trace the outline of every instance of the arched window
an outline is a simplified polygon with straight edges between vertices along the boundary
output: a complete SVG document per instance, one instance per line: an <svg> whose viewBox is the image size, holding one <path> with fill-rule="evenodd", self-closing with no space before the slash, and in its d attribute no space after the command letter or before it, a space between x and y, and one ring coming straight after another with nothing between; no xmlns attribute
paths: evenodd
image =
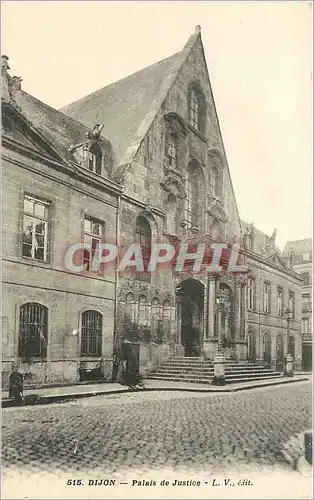
<svg viewBox="0 0 314 500"><path fill-rule="evenodd" d="M102 353L102 314L97 311L93 310L90 310L83 312L82 316L81 331L81 356L95 356L100 357Z"/></svg>
<svg viewBox="0 0 314 500"><path fill-rule="evenodd" d="M178 209L176 197L172 194L169 194L167 201L166 227L167 233L171 235L176 235L177 233L177 219Z"/></svg>
<svg viewBox="0 0 314 500"><path fill-rule="evenodd" d="M200 217L203 207L203 196L204 182L200 166L197 161L194 160L190 162L187 170L186 179L186 193L185 218L187 222L194 226L200 226Z"/></svg>
<svg viewBox="0 0 314 500"><path fill-rule="evenodd" d="M133 323L135 323L136 317L136 304L134 295L132 293L128 293L126 294L125 303L125 311L126 319Z"/></svg>
<svg viewBox="0 0 314 500"><path fill-rule="evenodd" d="M166 157L168 158L169 164L172 168L177 168L178 164L178 139L177 135L173 133L169 133L168 136L166 146Z"/></svg>
<svg viewBox="0 0 314 500"><path fill-rule="evenodd" d="M21 306L20 311L19 336L19 340L18 353L20 357L47 357L48 320L48 310L45 306L35 303L27 303Z"/></svg>
<svg viewBox="0 0 314 500"><path fill-rule="evenodd" d="M204 134L205 132L206 103L204 95L198 84L192 84L189 89L189 122L192 127L198 131Z"/></svg>
<svg viewBox="0 0 314 500"><path fill-rule="evenodd" d="M146 326L148 323L148 307L147 298L143 295L142 294L139 298L138 318L138 324L144 326Z"/></svg>
<svg viewBox="0 0 314 500"><path fill-rule="evenodd" d="M151 251L151 238L152 238L150 225L148 221L145 217L141 216L136 219L136 241L141 247L144 269L143 273L140 271L136 273L137 279L143 281L150 281L150 273L147 272L147 269L150 257Z"/></svg>

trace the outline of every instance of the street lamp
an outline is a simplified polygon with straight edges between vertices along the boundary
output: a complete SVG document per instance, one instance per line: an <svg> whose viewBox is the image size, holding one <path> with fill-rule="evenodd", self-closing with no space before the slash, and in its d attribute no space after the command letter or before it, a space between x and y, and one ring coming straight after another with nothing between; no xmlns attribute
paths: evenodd
<svg viewBox="0 0 314 500"><path fill-rule="evenodd" d="M292 316L292 312L291 310L288 306L284 312L284 317L286 318L287 324L287 345L286 364L284 374L286 376L293 376L293 359L291 353L289 353L289 347L290 327L290 323Z"/></svg>
<svg viewBox="0 0 314 500"><path fill-rule="evenodd" d="M218 347L216 355L214 358L214 376L211 384L218 385L223 385L226 383L225 376L225 357L222 351L222 343L221 320L221 314L224 304L224 296L223 291L219 290L216 295L217 315L218 342Z"/></svg>

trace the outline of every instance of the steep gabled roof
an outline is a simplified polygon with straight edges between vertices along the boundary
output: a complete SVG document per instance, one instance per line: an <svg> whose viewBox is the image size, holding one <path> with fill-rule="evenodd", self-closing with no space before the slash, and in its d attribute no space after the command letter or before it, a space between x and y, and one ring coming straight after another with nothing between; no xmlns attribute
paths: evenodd
<svg viewBox="0 0 314 500"><path fill-rule="evenodd" d="M103 134L111 143L114 149L117 166L129 163L135 154L143 138L146 134L161 105L166 97L182 65L195 42L200 34L198 27L190 38L182 51L143 69L125 78L92 93L62 108L62 112L90 127L97 123L104 125Z"/></svg>
<svg viewBox="0 0 314 500"><path fill-rule="evenodd" d="M67 116L44 103L24 91L20 90L15 94L15 100L20 109L20 111L31 124L47 139L64 158L67 157L69 147L73 144L79 143L83 141L87 132L90 130L84 125Z"/></svg>

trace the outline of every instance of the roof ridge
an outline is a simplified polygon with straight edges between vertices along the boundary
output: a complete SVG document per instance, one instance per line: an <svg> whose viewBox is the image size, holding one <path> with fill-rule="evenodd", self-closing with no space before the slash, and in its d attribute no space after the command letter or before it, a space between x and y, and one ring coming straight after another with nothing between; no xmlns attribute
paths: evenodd
<svg viewBox="0 0 314 500"><path fill-rule="evenodd" d="M105 89L109 89L110 87L115 85L139 74L154 66L156 66L172 58L174 58L180 55L183 51L182 50L180 51L175 53L165 58L148 65L124 77L114 81L105 86L101 87L96 90L85 95L59 108L59 110L65 109L69 107L73 104L78 103L88 97L95 95L99 92L103 91ZM68 116L70 115L65 115Z"/></svg>

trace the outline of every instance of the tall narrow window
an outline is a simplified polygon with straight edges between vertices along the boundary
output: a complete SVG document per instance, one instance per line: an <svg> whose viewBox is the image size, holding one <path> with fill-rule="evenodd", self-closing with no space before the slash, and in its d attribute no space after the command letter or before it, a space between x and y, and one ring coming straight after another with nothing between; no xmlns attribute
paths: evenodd
<svg viewBox="0 0 314 500"><path fill-rule="evenodd" d="M19 342L18 351L19 357L47 357L48 318L48 311L46 307L36 303L28 303L21 306L20 311L19 336Z"/></svg>
<svg viewBox="0 0 314 500"><path fill-rule="evenodd" d="M178 139L175 133L169 133L167 142L166 147L166 155L169 161L170 166L174 168L177 168L178 164Z"/></svg>
<svg viewBox="0 0 314 500"><path fill-rule="evenodd" d="M271 286L269 282L264 282L263 293L263 312L269 314L270 314L271 310Z"/></svg>
<svg viewBox="0 0 314 500"><path fill-rule="evenodd" d="M292 357L295 358L295 340L294 336L289 336L288 353L291 354Z"/></svg>
<svg viewBox="0 0 314 500"><path fill-rule="evenodd" d="M288 306L291 312L291 317L294 318L295 318L295 296L294 292L289 291Z"/></svg>
<svg viewBox="0 0 314 500"><path fill-rule="evenodd" d="M189 122L192 127L198 131L204 134L205 132L206 102L202 90L198 84L192 84L189 89Z"/></svg>
<svg viewBox="0 0 314 500"><path fill-rule="evenodd" d="M151 230L150 225L148 221L145 217L141 216L136 219L136 239L137 243L141 246L142 255L144 268L144 272L137 272L136 276L138 280L145 281L150 281L150 273L147 272L148 264L150 259L151 249Z"/></svg>
<svg viewBox="0 0 314 500"><path fill-rule="evenodd" d="M87 165L89 170L99 175L103 175L103 162L104 156L102 150L102 149L99 144L95 143L93 145L88 148L87 146L84 151L84 155L87 156Z"/></svg>
<svg viewBox="0 0 314 500"><path fill-rule="evenodd" d="M92 264L94 256L96 251L98 251L98 247L99 243L103 241L103 224L99 221L95 219L85 217L84 222L84 243L91 245L91 251L84 249L84 264L87 264L87 271L92 271Z"/></svg>
<svg viewBox="0 0 314 500"><path fill-rule="evenodd" d="M255 308L255 280L254 278L250 278L249 277L247 286L248 296L248 309L250 310L254 310Z"/></svg>
<svg viewBox="0 0 314 500"><path fill-rule="evenodd" d="M303 280L303 285L306 286L310 284L309 272L304 272L306 273L301 273L301 276Z"/></svg>
<svg viewBox="0 0 314 500"><path fill-rule="evenodd" d="M192 226L196 226L200 225L200 216L202 205L203 197L203 193L201 187L201 170L199 165L197 161L192 161L189 165L187 170L186 179L186 192L185 217L186 221L192 225Z"/></svg>
<svg viewBox="0 0 314 500"><path fill-rule="evenodd" d="M282 316L283 314L283 289L280 287L278 287L277 290L277 314L278 316Z"/></svg>
<svg viewBox="0 0 314 500"><path fill-rule="evenodd" d="M48 239L48 212L50 203L46 201L26 195L25 194L24 199L23 235L22 256L45 262L47 261Z"/></svg>
<svg viewBox="0 0 314 500"><path fill-rule="evenodd" d="M198 130L199 128L199 115L200 111L199 98L197 93L195 89L194 88L191 92L190 107L190 122L192 126Z"/></svg>
<svg viewBox="0 0 314 500"><path fill-rule="evenodd" d="M129 292L126 296L125 301L125 313L126 321L128 321L132 323L135 323L136 319L136 303L135 298L133 294Z"/></svg>
<svg viewBox="0 0 314 500"><path fill-rule="evenodd" d="M82 314L81 337L81 356L89 356L93 357L95 356L100 357L102 352L102 315L97 311L92 310L88 310Z"/></svg>
<svg viewBox="0 0 314 500"><path fill-rule="evenodd" d="M138 324L144 326L146 326L148 323L148 305L147 300L145 296L141 295L139 298L138 318Z"/></svg>

